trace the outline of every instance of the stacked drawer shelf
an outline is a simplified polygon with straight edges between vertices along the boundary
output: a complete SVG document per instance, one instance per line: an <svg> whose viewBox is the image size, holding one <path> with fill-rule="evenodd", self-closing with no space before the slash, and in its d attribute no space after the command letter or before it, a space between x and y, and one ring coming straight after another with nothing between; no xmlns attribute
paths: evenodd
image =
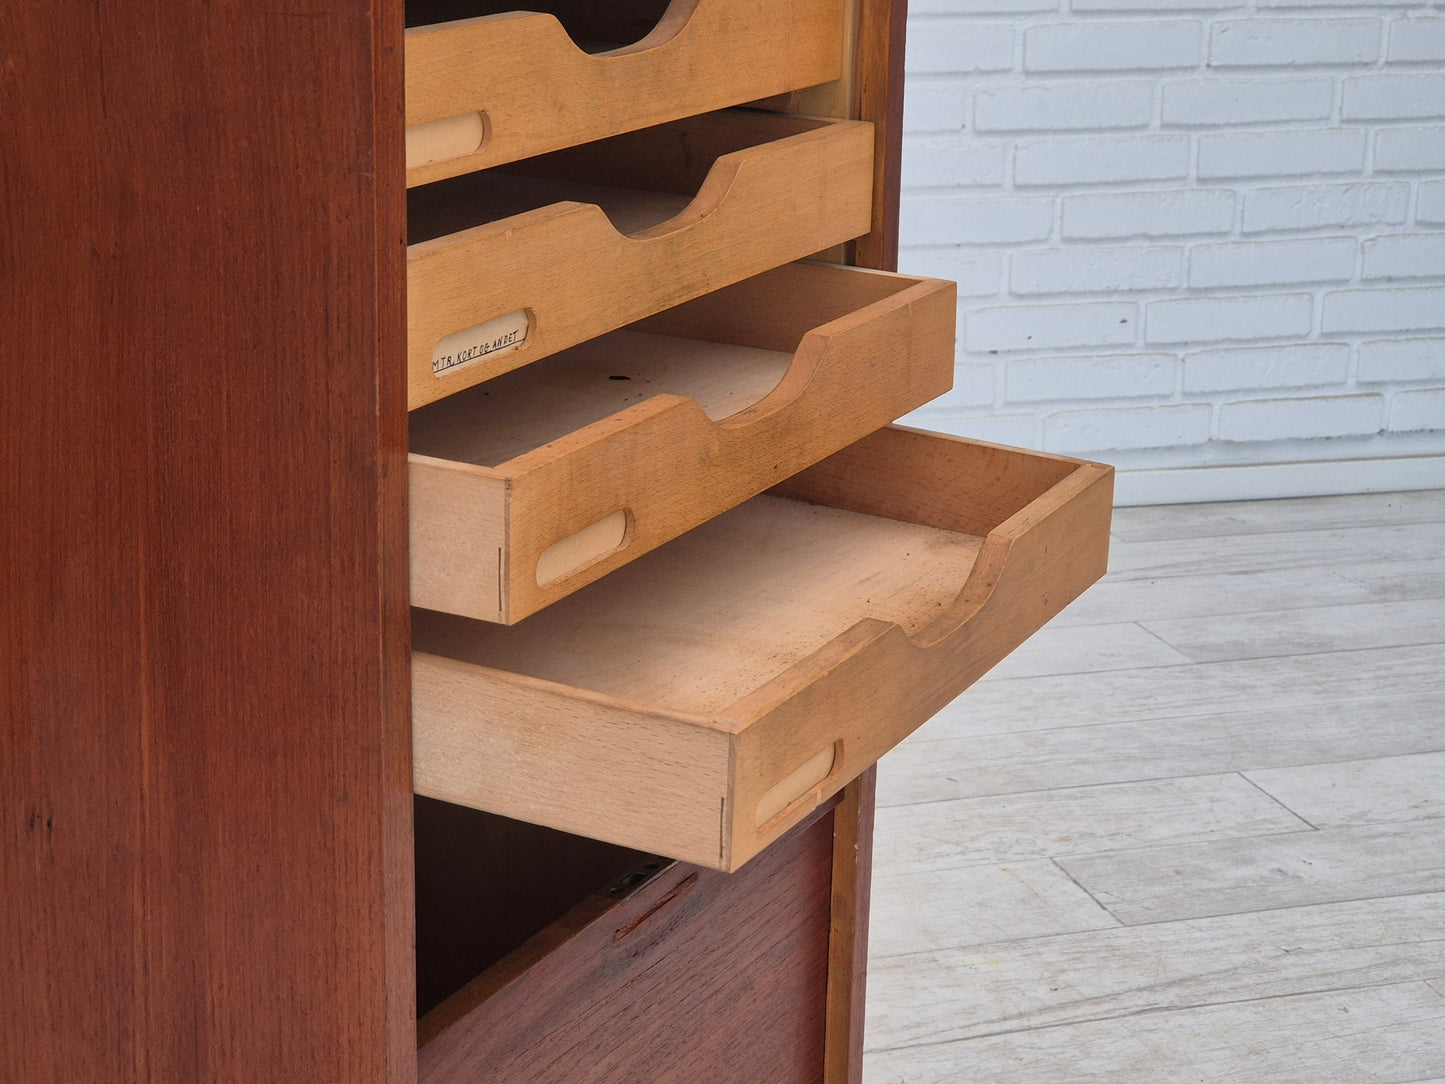
<svg viewBox="0 0 1445 1084"><path fill-rule="evenodd" d="M764 73L749 36L767 22L748 0L673 0L655 29L635 45L588 56L570 43L538 54L590 67L624 59L645 71L617 67L614 93L558 105L547 63L505 82L508 99L537 95L538 117L588 115L588 126L509 125L476 152L413 169L413 180L453 175L410 192L408 260L413 570L415 778L421 794L731 871L809 814L1038 627L1104 570L1110 488L1108 468L883 426L951 385L954 295L949 284L874 271L788 262L867 233L873 202L872 125L705 107L799 88L822 72L813 49L841 50L842 22L830 4L795 3L817 31L794 65ZM410 120L423 127L470 110L488 115L488 57L524 27L566 38L557 17L500 13L408 30ZM679 84L667 101L681 117L644 129L670 51L719 56L739 49L728 85ZM584 4L560 5L561 21L602 33Z"/></svg>
<svg viewBox="0 0 1445 1084"><path fill-rule="evenodd" d="M879 230L877 131L867 120L784 114L800 92L847 75L855 0L552 0L546 13L514 12L458 0L414 0L407 37L408 285L414 764L418 809L464 809L481 820L440 832L437 850L452 853L469 830L492 839L504 822L541 826L595 841L588 861L654 856L637 900L570 895L576 906L509 954L480 953L481 974L459 991L442 981L421 1024L423 1080L471 1079L480 1066L506 1077L526 1046L524 1079L570 1079L576 1067L549 1052L600 1043L598 1079L633 1079L635 1049L530 1002L577 967L597 972L578 999L632 998L613 989L638 957L707 928L721 907L775 909L795 967L792 1011L817 1025L821 1014L793 1003L828 989L828 1079L848 1079L850 978L856 918L835 910L857 876L850 836L830 815L849 783L1104 572L1112 478L1104 466L921 432L889 424L951 386L956 292L941 281L835 264L847 244ZM711 978L696 997L729 999L735 975ZM815 1079L812 1047L780 1079ZM782 1001L751 1006L758 1022L781 1018ZM660 989L635 1010L664 1020ZM804 100L849 101L835 90Z"/></svg>

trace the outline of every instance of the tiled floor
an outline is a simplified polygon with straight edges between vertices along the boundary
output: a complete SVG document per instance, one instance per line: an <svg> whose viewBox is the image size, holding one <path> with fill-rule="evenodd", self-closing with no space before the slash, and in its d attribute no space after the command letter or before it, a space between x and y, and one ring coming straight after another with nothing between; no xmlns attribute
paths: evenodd
<svg viewBox="0 0 1445 1084"><path fill-rule="evenodd" d="M1104 1084L1304 1084L1445 1082L1445 491L1318 499L1118 510L1110 576L880 765L865 1081L869 1084Z"/></svg>

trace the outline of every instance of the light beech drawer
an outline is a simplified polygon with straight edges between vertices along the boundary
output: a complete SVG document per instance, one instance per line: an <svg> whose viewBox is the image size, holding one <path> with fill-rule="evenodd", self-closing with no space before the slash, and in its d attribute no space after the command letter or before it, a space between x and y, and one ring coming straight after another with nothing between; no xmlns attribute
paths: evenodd
<svg viewBox="0 0 1445 1084"><path fill-rule="evenodd" d="M405 38L407 184L417 185L642 128L835 80L842 74L844 0L673 0L656 26L640 40L622 46L612 43L629 35L618 4L593 4L580 27L562 5L548 3L581 33L608 39L600 44L576 43L556 16L545 10L511 11L408 29ZM471 5L471 10L503 9L498 3Z"/></svg>
<svg viewBox="0 0 1445 1084"><path fill-rule="evenodd" d="M1113 470L1105 466L889 426L511 628L422 610L413 612L415 790L425 795L724 870L734 870L864 770L1030 635L1106 570Z"/></svg>
<svg viewBox="0 0 1445 1084"><path fill-rule="evenodd" d="M784 266L414 411L411 418L411 591L415 605L509 625L775 484L949 389L953 374L955 290L950 282L803 262Z"/></svg>
<svg viewBox="0 0 1445 1084"><path fill-rule="evenodd" d="M872 125L733 111L696 117L414 190L409 194L408 305L408 400L412 409L711 291L856 237L869 231L873 140Z"/></svg>

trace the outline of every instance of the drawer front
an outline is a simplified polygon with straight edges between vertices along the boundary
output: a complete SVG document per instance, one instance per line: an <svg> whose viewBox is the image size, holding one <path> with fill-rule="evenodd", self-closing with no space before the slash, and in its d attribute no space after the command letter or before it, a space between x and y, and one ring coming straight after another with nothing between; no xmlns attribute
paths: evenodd
<svg viewBox="0 0 1445 1084"><path fill-rule="evenodd" d="M795 263L730 287L634 326L535 363L412 413L411 584L414 605L509 625L777 483L947 390L953 375L955 291L950 283L849 268Z"/></svg>
<svg viewBox="0 0 1445 1084"><path fill-rule="evenodd" d="M639 42L588 55L579 48L553 14L519 11L408 29L406 36L407 184L413 186L654 125L835 80L842 74L844 0L674 0L656 28Z"/></svg>
<svg viewBox="0 0 1445 1084"><path fill-rule="evenodd" d="M718 1066L730 1066L731 1079L784 1084L816 1084L823 1072L832 879L833 815L831 810L787 837L746 870L731 876L684 866L676 866L622 903L599 897L589 900L422 1019L419 1078L425 1084L473 1084L480 1081L526 1081L530 1084L685 1084L718 1079Z"/></svg>
<svg viewBox="0 0 1445 1084"><path fill-rule="evenodd" d="M1113 471L1099 465L890 426L510 629L419 610L414 619L415 786L423 794L720 869L735 869L802 819L990 668L1105 571Z"/></svg>
<svg viewBox="0 0 1445 1084"><path fill-rule="evenodd" d="M408 250L408 399L412 409L701 295L859 236L869 229L872 187L873 126L853 121L828 122L745 112L723 112L674 123L413 191L410 208L413 243ZM502 209L517 212L493 220Z"/></svg>

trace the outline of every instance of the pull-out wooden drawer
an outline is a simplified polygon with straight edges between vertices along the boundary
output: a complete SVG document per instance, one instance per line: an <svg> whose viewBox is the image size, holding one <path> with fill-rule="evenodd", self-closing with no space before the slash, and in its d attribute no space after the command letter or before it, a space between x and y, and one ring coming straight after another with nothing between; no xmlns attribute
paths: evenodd
<svg viewBox="0 0 1445 1084"><path fill-rule="evenodd" d="M1113 470L1099 465L889 426L511 628L420 610L413 621L415 787L422 794L717 868L734 870L863 770L1003 657L1105 571Z"/></svg>
<svg viewBox="0 0 1445 1084"><path fill-rule="evenodd" d="M735 111L700 116L413 190L409 197L408 304L408 399L412 409L711 291L859 236L869 230L873 139L872 125Z"/></svg>
<svg viewBox="0 0 1445 1084"><path fill-rule="evenodd" d="M653 29L634 44L612 44L629 38L629 3L542 3L527 11L507 10L504 2L467 4L466 12L504 12L408 29L406 39L407 184L412 186L673 120L831 81L842 75L844 0L674 0ZM578 35L604 39L601 46L573 41L564 22Z"/></svg>
<svg viewBox="0 0 1445 1084"><path fill-rule="evenodd" d="M947 390L952 381L955 290L950 282L802 262L779 268L422 408L411 415L411 579L413 604L509 625L771 486Z"/></svg>

